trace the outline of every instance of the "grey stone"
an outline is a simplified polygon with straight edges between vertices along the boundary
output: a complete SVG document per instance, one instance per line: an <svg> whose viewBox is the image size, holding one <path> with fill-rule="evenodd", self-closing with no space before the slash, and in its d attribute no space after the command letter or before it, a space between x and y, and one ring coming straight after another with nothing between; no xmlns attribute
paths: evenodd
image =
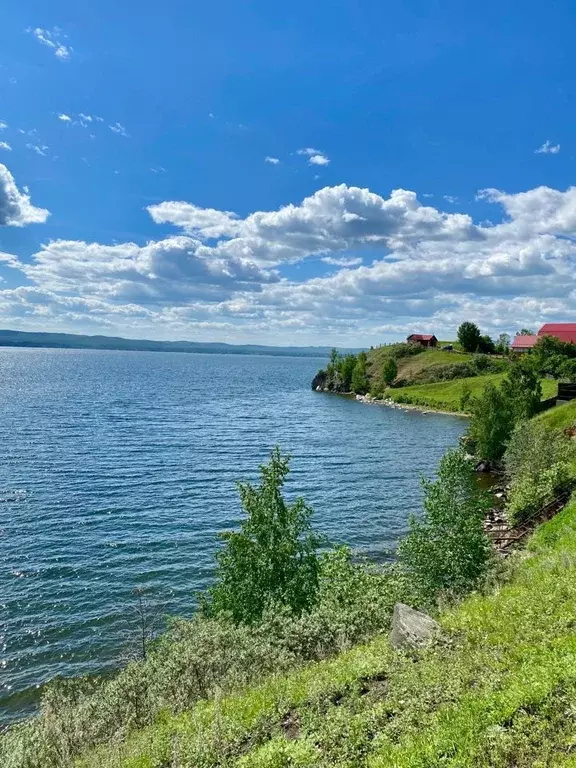
<svg viewBox="0 0 576 768"><path fill-rule="evenodd" d="M396 649L417 648L427 644L440 632L440 625L427 614L416 610L402 603L396 603L393 614L391 630L389 637L392 647Z"/></svg>

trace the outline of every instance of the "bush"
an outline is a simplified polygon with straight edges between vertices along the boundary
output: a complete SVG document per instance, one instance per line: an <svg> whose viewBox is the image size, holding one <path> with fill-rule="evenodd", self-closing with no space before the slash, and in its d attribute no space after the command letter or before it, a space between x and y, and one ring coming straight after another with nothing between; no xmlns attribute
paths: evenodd
<svg viewBox="0 0 576 768"><path fill-rule="evenodd" d="M398 373L398 367L396 362L394 358L390 356L386 358L382 366L382 379L386 385L390 385L395 379Z"/></svg>
<svg viewBox="0 0 576 768"><path fill-rule="evenodd" d="M0 765L4 768L62 768L73 764L75 755L101 743L114 743L124 738L127 732L154 722L164 712L181 712L190 708L197 700L252 683L271 673L281 673L306 661L323 659L359 643L388 628L394 602L405 597L405 581L393 567L382 568L354 563L348 548L339 548L320 557L317 603L310 612L296 616L283 606L270 605L259 623L251 625L235 624L226 617L209 618L199 615L192 620L172 620L167 630L150 651L146 660L131 663L111 679L79 679L55 682L46 687L39 716L12 728L0 738Z"/></svg>
<svg viewBox="0 0 576 768"><path fill-rule="evenodd" d="M504 457L504 464L507 480L511 483L519 477L528 473L539 474L551 466L560 462L570 462L576 459L576 445L559 429L550 429L537 420L520 423L513 432Z"/></svg>
<svg viewBox="0 0 576 768"><path fill-rule="evenodd" d="M565 462L559 462L538 473L527 473L519 476L511 485L506 512L510 525L516 525L525 520L555 498L561 490L567 487L571 480L571 469L569 464Z"/></svg>
<svg viewBox="0 0 576 768"><path fill-rule="evenodd" d="M206 615L229 614L236 623L252 623L260 619L269 603L284 605L296 614L310 608L315 601L318 584L318 550L322 539L312 531L310 524L311 510L301 497L288 506L282 495L282 488L289 471L289 457L282 457L277 447L272 452L269 463L260 467L261 483L256 487L248 483L238 483L241 503L246 516L238 532L226 532L218 535L226 544L217 556L216 584L208 590L208 596L201 601Z"/></svg>
<svg viewBox="0 0 576 768"><path fill-rule="evenodd" d="M554 498L561 489L569 485L572 473L571 463L576 457L576 449L572 441L559 430L550 430L538 422L530 421L520 424L514 431L504 457L506 475L511 487L508 496L507 515L511 524L515 525L528 517Z"/></svg>
<svg viewBox="0 0 576 768"><path fill-rule="evenodd" d="M459 595L475 587L486 573L490 558L491 548L483 530L483 522L490 505L490 496L479 487L473 468L461 450L453 450L446 453L440 462L437 481L423 480L425 493L424 506L425 512L421 518L411 518L409 532L398 548L399 561L424 603L431 603L440 595Z"/></svg>

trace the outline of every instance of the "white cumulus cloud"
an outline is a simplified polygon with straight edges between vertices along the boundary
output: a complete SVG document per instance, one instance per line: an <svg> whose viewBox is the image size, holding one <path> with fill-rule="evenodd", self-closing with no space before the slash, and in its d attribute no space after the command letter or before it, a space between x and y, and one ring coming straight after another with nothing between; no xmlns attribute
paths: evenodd
<svg viewBox="0 0 576 768"><path fill-rule="evenodd" d="M8 151L10 151L13 149L12 148L9 143L4 141L0 141L0 149Z"/></svg>
<svg viewBox="0 0 576 768"><path fill-rule="evenodd" d="M66 122L71 122L72 120L72 118L68 115L64 113L60 113L57 118L61 121Z"/></svg>
<svg viewBox="0 0 576 768"><path fill-rule="evenodd" d="M330 159L321 151L310 147L298 149L296 154L308 157L308 163L312 165L323 166L330 164Z"/></svg>
<svg viewBox="0 0 576 768"><path fill-rule="evenodd" d="M23 226L27 224L45 222L49 214L46 209L38 208L31 204L29 195L19 190L11 173L5 165L0 164L0 226Z"/></svg>
<svg viewBox="0 0 576 768"><path fill-rule="evenodd" d="M10 264L34 284L17 293L0 292L0 310L31 318L35 311L74 325L119 330L157 331L169 336L196 332L207 337L225 333L229 339L313 343L321 337L325 343L378 343L391 334L402 335L424 326L448 339L462 319L472 319L489 333L550 321L576 320L576 187L561 190L543 186L514 194L495 189L482 190L478 196L494 205L496 223L476 223L468 214L442 211L423 202L414 191L397 189L384 196L365 188L342 185L324 188L298 202L274 210L256 211L242 217L231 211L203 207L182 201L166 201L147 209L156 224L176 226L182 233L142 245L131 243L106 244L63 240L51 241L21 264ZM323 276L309 278L309 271L284 267L312 257L336 268Z"/></svg>
<svg viewBox="0 0 576 768"><path fill-rule="evenodd" d="M271 164L276 165L280 163L280 159L272 156L266 156L265 158L265 162Z"/></svg>

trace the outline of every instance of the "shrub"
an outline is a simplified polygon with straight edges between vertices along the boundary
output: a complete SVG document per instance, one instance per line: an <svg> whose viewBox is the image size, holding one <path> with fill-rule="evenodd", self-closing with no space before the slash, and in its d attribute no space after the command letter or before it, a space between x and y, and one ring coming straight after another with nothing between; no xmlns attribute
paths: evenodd
<svg viewBox="0 0 576 768"><path fill-rule="evenodd" d="M216 584L208 590L208 596L201 602L207 615L230 614L235 622L251 623L260 619L269 602L284 605L297 614L310 608L315 601L318 584L318 549L322 539L311 530L310 521L312 511L301 497L289 506L282 496L282 488L289 471L289 457L282 457L276 447L271 454L269 463L260 467L261 483L256 487L248 483L238 483L241 503L246 516L238 532L226 532L218 535L226 545L217 555Z"/></svg>
<svg viewBox="0 0 576 768"><path fill-rule="evenodd" d="M521 424L514 430L504 458L506 475L511 487L508 496L507 515L511 524L517 524L535 512L554 497L561 489L569 484L571 479L571 463L576 456L576 449L572 441L559 430L550 430L538 422L530 421Z"/></svg>
<svg viewBox="0 0 576 768"><path fill-rule="evenodd" d="M472 395L470 386L468 382L464 382L461 392L460 397L459 403L459 407L461 411L465 412L471 401Z"/></svg>
<svg viewBox="0 0 576 768"><path fill-rule="evenodd" d="M172 619L167 630L150 651L146 660L131 663L111 679L80 679L57 681L47 686L42 701L40 715L12 728L0 738L0 765L4 768L62 768L73 764L75 755L101 743L117 743L130 731L151 724L164 712L181 712L190 708L195 701L251 683L269 674L283 672L306 661L322 659L348 648L388 628L394 602L405 597L405 581L393 566L382 568L355 563L348 548L339 548L320 557L317 603L310 612L296 616L282 605L270 605L259 623L251 625L235 624L226 617L208 618L199 614L192 620Z"/></svg>
<svg viewBox="0 0 576 768"><path fill-rule="evenodd" d="M559 429L550 429L539 421L535 420L519 424L513 432L504 457L505 470L508 481L512 482L526 473L539 474L551 466L560 462L572 462L576 457L576 445Z"/></svg>
<svg viewBox="0 0 576 768"><path fill-rule="evenodd" d="M405 570L408 578L414 584L424 603L429 603L442 594L454 596L474 588L485 574L489 563L491 549L483 530L483 521L490 504L490 496L479 487L473 468L461 450L453 450L446 453L440 462L437 481L423 480L425 494L424 505L425 512L421 518L411 517L409 533L398 547L399 562Z"/></svg>
<svg viewBox="0 0 576 768"><path fill-rule="evenodd" d="M398 367L396 362L394 358L390 356L386 358L382 366L382 379L386 385L390 385L395 379L398 373Z"/></svg>
<svg viewBox="0 0 576 768"><path fill-rule="evenodd" d="M506 512L510 525L516 525L529 517L552 500L562 489L567 487L571 480L571 469L569 464L565 462L559 462L545 469L539 473L527 473L519 476L511 485Z"/></svg>

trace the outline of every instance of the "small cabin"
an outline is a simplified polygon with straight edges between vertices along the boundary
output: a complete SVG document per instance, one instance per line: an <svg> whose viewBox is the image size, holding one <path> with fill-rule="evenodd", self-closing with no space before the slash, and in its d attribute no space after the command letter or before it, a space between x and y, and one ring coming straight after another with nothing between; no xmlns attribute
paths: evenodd
<svg viewBox="0 0 576 768"><path fill-rule="evenodd" d="M412 334L407 337L407 343L411 343L420 345L420 346L428 348L437 346L438 341L435 335L431 334Z"/></svg>

